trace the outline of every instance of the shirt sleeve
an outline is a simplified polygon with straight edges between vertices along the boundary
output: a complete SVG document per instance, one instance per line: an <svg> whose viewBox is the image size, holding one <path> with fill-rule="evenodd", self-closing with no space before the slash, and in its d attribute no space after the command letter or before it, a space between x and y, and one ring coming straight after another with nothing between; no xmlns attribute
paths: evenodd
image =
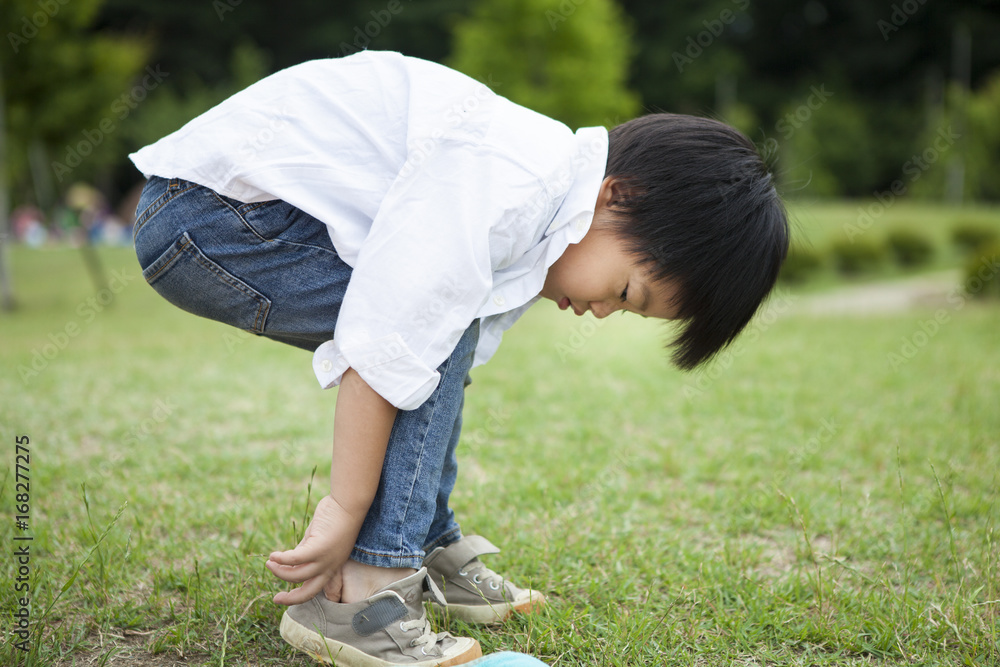
<svg viewBox="0 0 1000 667"><path fill-rule="evenodd" d="M436 368L450 355L491 294L494 258L508 255L510 249L491 247L491 228L508 227L510 219L519 216L544 190L539 178L491 148L442 138L421 142L419 151L412 151L386 195L360 251L340 311L333 340L323 343L314 353L313 368L322 388L338 385L346 369L353 368L378 393L399 409L416 409L435 391L440 378Z"/></svg>

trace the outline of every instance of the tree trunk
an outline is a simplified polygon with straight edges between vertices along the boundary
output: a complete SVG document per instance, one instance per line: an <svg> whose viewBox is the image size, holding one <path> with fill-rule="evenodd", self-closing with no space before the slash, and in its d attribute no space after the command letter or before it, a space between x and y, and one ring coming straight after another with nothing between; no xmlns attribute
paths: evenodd
<svg viewBox="0 0 1000 667"><path fill-rule="evenodd" d="M9 270L8 254L7 250L10 243L13 239L11 232L9 216L9 202L6 145L5 101L3 89L3 72L0 68L0 309L8 311L14 310L15 302Z"/></svg>

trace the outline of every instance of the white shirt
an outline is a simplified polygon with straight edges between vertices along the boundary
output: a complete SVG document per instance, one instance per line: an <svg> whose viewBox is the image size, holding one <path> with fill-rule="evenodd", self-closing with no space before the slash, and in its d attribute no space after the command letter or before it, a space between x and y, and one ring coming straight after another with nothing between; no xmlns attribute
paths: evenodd
<svg viewBox="0 0 1000 667"><path fill-rule="evenodd" d="M588 231L606 164L608 140L605 128L583 128L574 134L567 126L494 95L486 85L440 65L390 52L364 51L345 58L310 61L273 74L235 95L168 136L130 156L143 175L187 179L244 202L282 199L325 223L336 252L353 269L332 339L314 351L313 370L324 389L338 384L347 368L354 368L372 388L399 409L415 409L429 397L439 382L438 366L451 355L461 335L476 318L482 318L475 365L485 363L497 349L503 332L539 298L548 266Z"/></svg>

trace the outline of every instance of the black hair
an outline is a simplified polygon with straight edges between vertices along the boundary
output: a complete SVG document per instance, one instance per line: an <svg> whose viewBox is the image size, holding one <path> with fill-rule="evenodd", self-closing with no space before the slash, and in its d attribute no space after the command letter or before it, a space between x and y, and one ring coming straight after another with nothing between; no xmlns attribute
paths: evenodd
<svg viewBox="0 0 1000 667"><path fill-rule="evenodd" d="M685 371L695 368L728 345L744 329L774 285L788 249L789 237L787 214L773 184L771 174L752 142L736 129L713 119L659 112L635 119L611 129L606 176L620 178L624 194L615 201L615 230L658 284L670 281L678 287L675 306L683 326L672 343L674 364Z"/></svg>

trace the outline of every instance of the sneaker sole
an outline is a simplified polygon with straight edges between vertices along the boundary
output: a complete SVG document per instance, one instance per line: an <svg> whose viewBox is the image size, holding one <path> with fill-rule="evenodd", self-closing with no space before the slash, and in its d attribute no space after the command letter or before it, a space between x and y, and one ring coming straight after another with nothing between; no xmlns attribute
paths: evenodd
<svg viewBox="0 0 1000 667"><path fill-rule="evenodd" d="M534 590L529 600L512 603L503 603L490 605L484 604L470 605L452 604L442 607L435 602L431 603L436 610L447 614L454 618L470 624L485 625L494 625L501 624L516 613L526 614L533 613L543 608L546 603L544 595Z"/></svg>
<svg viewBox="0 0 1000 667"><path fill-rule="evenodd" d="M369 655L347 644L325 637L294 620L285 611L280 626L280 634L287 643L317 660L327 664L334 664L340 667L388 667L401 663L388 661ZM450 667L467 663L483 656L479 642L470 638L456 638L457 644L452 648L459 653L448 657L432 659L425 661L405 663L411 667Z"/></svg>

